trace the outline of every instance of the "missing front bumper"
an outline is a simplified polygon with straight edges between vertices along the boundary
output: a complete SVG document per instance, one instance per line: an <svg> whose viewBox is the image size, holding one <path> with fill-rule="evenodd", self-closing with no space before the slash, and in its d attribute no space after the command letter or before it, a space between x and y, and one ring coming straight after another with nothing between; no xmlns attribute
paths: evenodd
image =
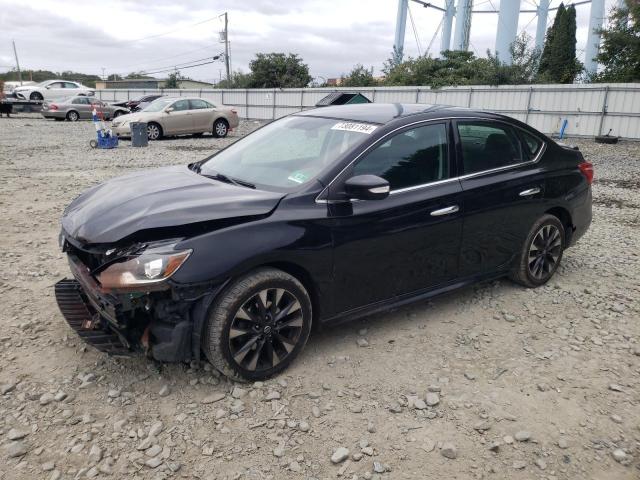
<svg viewBox="0 0 640 480"><path fill-rule="evenodd" d="M86 342L102 352L119 357L128 357L132 354L131 350L113 330L104 326L99 314L92 309L82 295L82 288L79 282L75 280L64 279L55 284L55 294L59 309L70 327Z"/></svg>

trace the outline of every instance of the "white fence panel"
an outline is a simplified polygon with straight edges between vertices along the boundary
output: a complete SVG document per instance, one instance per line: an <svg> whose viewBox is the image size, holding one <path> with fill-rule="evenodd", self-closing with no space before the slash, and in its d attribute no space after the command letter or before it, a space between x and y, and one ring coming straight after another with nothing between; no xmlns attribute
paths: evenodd
<svg viewBox="0 0 640 480"><path fill-rule="evenodd" d="M564 120L568 121L567 136L591 136L607 133L611 128L612 134L627 138L640 139L640 84L586 84L582 85L545 85L448 87L440 89L431 89L426 86L404 87L331 88L226 90L218 89L196 90L97 90L96 95L104 101L122 101L153 93L160 93L171 96L198 96L219 104L235 105L241 118L269 120L314 107L317 102L329 94L338 91L359 92L376 103L412 103L439 104L490 110L508 115L528 123L544 133L557 135Z"/></svg>

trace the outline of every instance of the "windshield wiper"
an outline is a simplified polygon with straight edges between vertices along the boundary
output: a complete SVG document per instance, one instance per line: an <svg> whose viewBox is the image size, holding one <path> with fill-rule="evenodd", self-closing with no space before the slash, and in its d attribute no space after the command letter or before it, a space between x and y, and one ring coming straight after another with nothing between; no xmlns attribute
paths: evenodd
<svg viewBox="0 0 640 480"><path fill-rule="evenodd" d="M243 186L248 188L255 189L256 187L255 185L249 182L244 181L233 178L218 172L216 172L209 174L201 174L205 177L220 181L238 186ZM193 170L199 173L199 165L197 170Z"/></svg>

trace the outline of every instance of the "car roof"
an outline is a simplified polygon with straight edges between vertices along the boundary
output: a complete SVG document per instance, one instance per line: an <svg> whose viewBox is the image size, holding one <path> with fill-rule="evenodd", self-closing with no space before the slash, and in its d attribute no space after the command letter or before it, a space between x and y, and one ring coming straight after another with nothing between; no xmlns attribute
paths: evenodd
<svg viewBox="0 0 640 480"><path fill-rule="evenodd" d="M321 107L297 113L294 115L322 117L381 124L385 124L400 118L419 115L421 119L471 116L492 119L505 117L497 114L485 111L442 105L394 103L370 103L366 104L359 104Z"/></svg>

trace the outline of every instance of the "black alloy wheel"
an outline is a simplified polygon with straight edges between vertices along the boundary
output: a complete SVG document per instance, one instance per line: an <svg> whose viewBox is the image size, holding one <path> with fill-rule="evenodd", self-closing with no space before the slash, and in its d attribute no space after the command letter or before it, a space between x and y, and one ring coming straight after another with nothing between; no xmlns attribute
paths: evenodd
<svg viewBox="0 0 640 480"><path fill-rule="evenodd" d="M514 281L528 287L535 287L545 284L555 273L561 261L565 245L565 225L556 217L546 213L533 225L521 251L518 262L510 274L510 278Z"/></svg>
<svg viewBox="0 0 640 480"><path fill-rule="evenodd" d="M231 325L229 333L229 350L234 360L240 367L253 372L274 368L293 351L302 333L303 325L303 317L301 304L293 294L282 288L266 288L254 295L241 306L236 313Z"/></svg>
<svg viewBox="0 0 640 480"><path fill-rule="evenodd" d="M558 261L562 252L562 237L560 232L556 226L552 224L547 224L539 229L530 245L528 259L528 267L530 275L539 280L543 279L556 269Z"/></svg>
<svg viewBox="0 0 640 480"><path fill-rule="evenodd" d="M203 349L209 360L222 374L237 380L259 380L268 378L287 367L305 346L311 327L311 300L303 285L294 277L282 271L271 268L261 268L238 279L222 292L211 307L203 338Z"/></svg>

